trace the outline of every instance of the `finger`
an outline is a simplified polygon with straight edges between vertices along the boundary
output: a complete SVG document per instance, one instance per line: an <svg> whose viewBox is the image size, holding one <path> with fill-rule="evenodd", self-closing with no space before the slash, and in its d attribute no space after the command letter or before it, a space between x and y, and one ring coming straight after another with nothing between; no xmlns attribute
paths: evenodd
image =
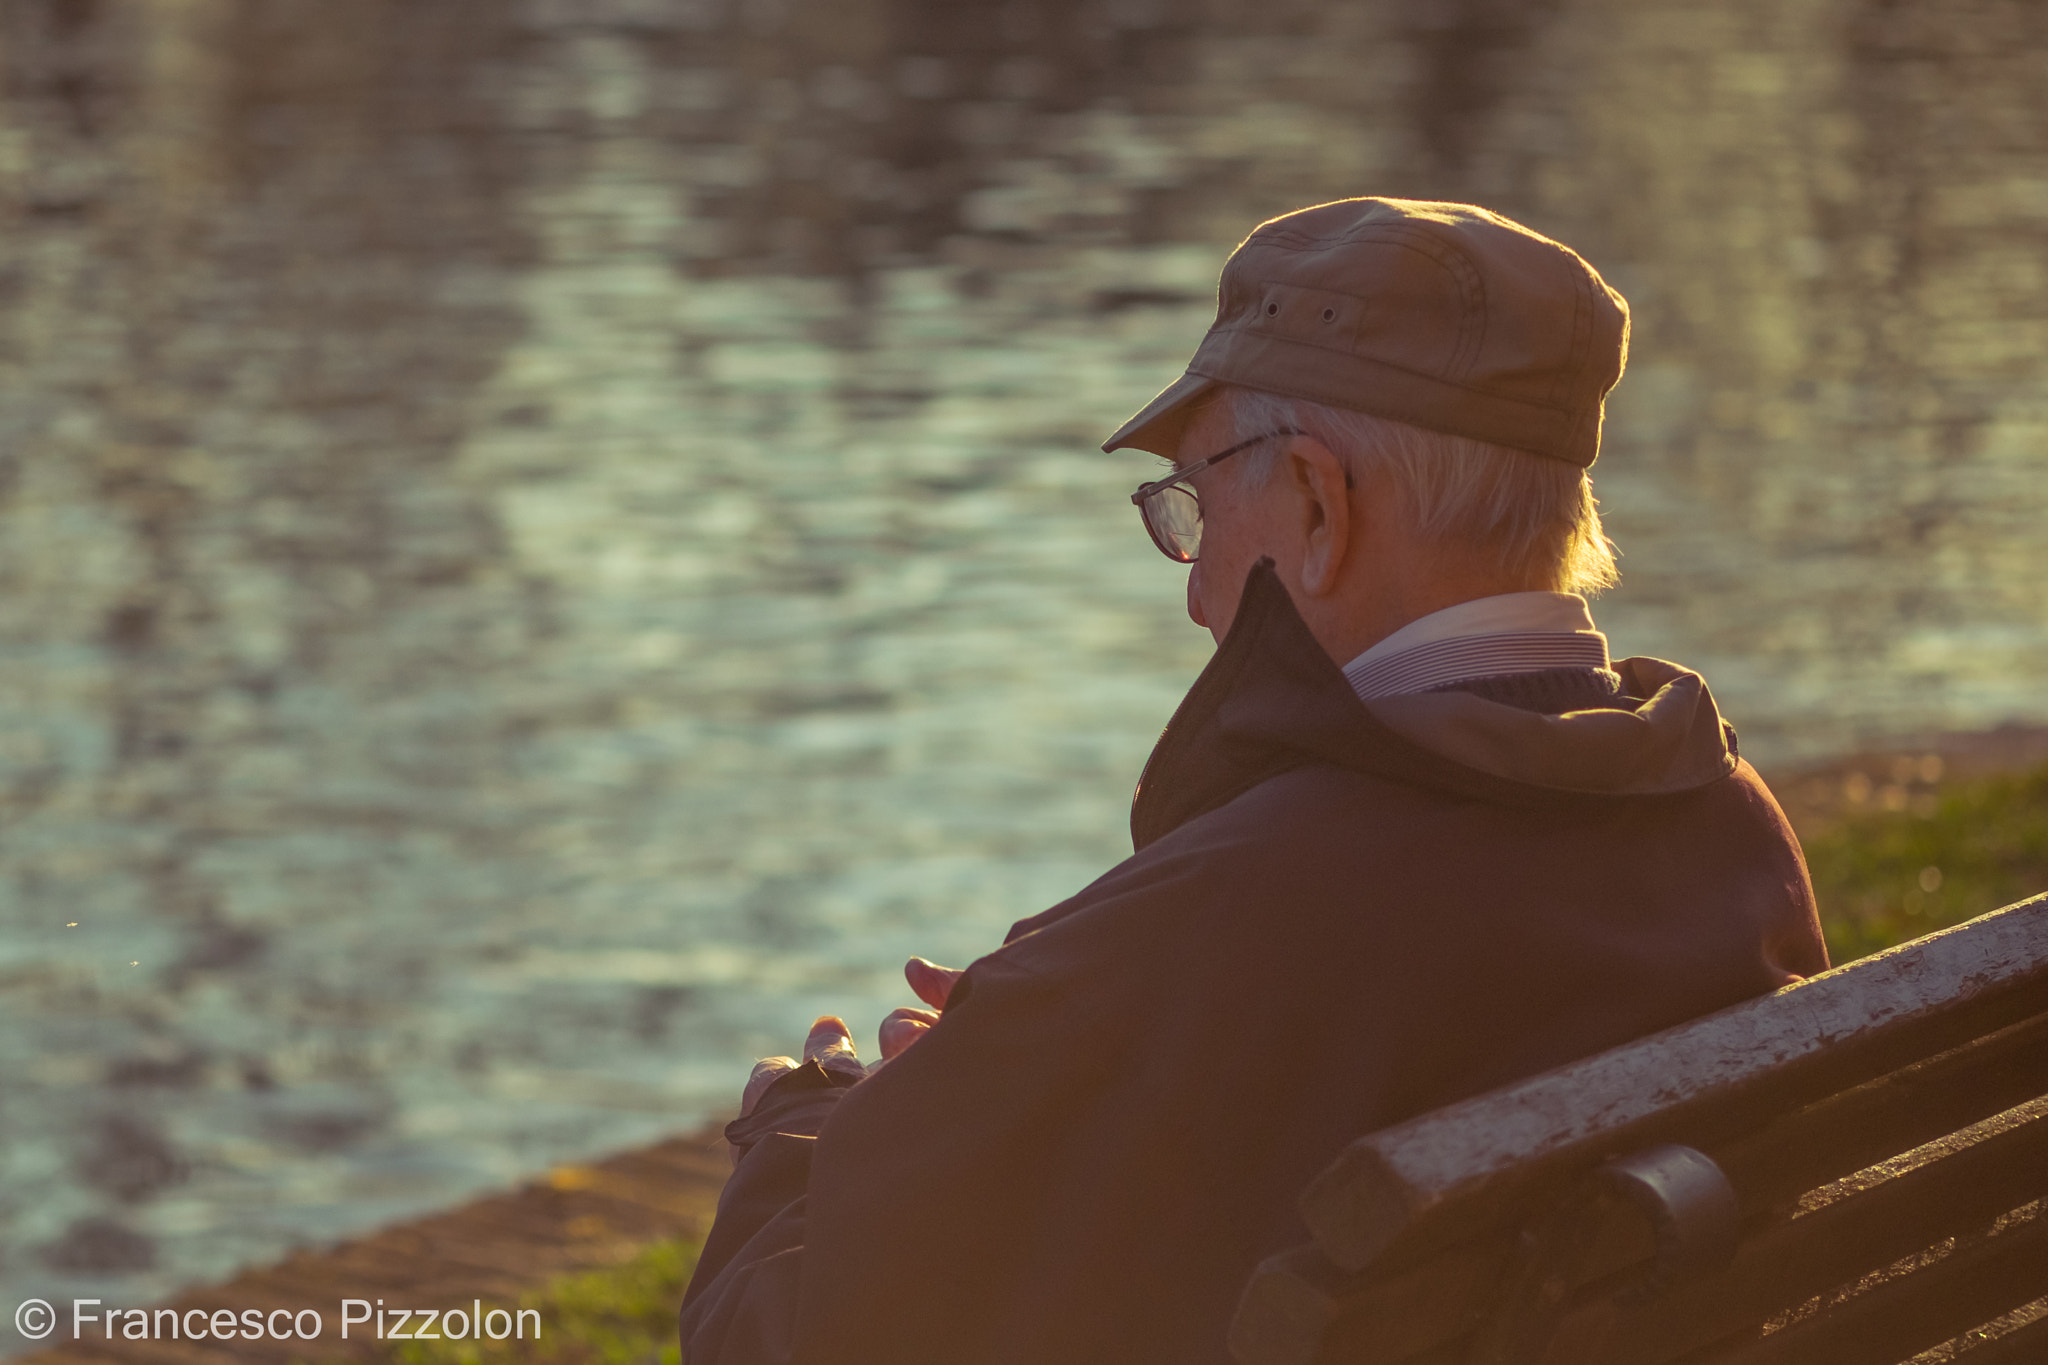
<svg viewBox="0 0 2048 1365"><path fill-rule="evenodd" d="M878 1031L879 1050L883 1060L892 1060L914 1043L937 1022L940 1016L936 1011L905 1007L893 1011L882 1021Z"/></svg>
<svg viewBox="0 0 2048 1365"><path fill-rule="evenodd" d="M750 1074L749 1086L763 1080L772 1082L773 1078L785 1072L796 1069L799 1064L792 1058L785 1055L758 1059Z"/></svg>
<svg viewBox="0 0 2048 1365"><path fill-rule="evenodd" d="M784 1055L758 1060L743 1091L741 1117L751 1114L761 1096L776 1079L797 1067L795 1060Z"/></svg>
<svg viewBox="0 0 2048 1365"><path fill-rule="evenodd" d="M804 1045L805 1060L814 1060L827 1071L848 1071L864 1075L864 1069L858 1061L857 1051L844 1021L835 1016L822 1016L815 1022Z"/></svg>
<svg viewBox="0 0 2048 1365"><path fill-rule="evenodd" d="M892 1061L903 1054L931 1028L929 1024L915 1020L900 1020L886 1023L881 1026L879 1040L882 1061Z"/></svg>
<svg viewBox="0 0 2048 1365"><path fill-rule="evenodd" d="M954 985L964 974L964 969L945 968L920 957L912 957L905 966L905 976L914 993L928 1005L935 1009L944 1010Z"/></svg>
<svg viewBox="0 0 2048 1365"><path fill-rule="evenodd" d="M940 1011L909 1006L897 1008L884 1018L883 1025L900 1020L917 1020L929 1025L936 1024L942 1016Z"/></svg>

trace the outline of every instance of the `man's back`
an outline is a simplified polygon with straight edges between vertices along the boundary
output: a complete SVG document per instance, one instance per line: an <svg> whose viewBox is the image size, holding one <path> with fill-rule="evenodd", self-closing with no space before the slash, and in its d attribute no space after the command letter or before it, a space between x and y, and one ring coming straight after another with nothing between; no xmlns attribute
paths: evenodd
<svg viewBox="0 0 2048 1365"><path fill-rule="evenodd" d="M1247 583L1236 627L1160 743L1134 812L1140 852L1071 900L1019 925L1004 948L972 967L930 1037L840 1098L811 1155L807 1198L752 1247L712 1250L728 1271L685 1312L689 1360L1219 1361L1236 1291L1261 1256L1303 1239L1293 1198L1348 1140L1374 1128L1759 993L1826 966L1804 868L1784 821L1752 772L1735 761L1698 679L1666 666L1622 666L1649 704L1548 718L1466 696L1406 698L1376 711L1359 702L1267 570ZM790 1323L794 1336L749 1341L769 1321Z"/></svg>

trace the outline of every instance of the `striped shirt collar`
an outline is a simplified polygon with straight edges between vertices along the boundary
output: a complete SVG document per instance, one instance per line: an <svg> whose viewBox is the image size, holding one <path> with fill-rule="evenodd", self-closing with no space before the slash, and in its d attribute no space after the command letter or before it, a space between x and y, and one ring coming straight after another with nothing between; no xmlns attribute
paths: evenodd
<svg viewBox="0 0 2048 1365"><path fill-rule="evenodd" d="M1362 700L1421 692L1473 678L1560 668L1609 668L1607 638L1594 628L1585 598L1571 593L1521 592L1474 599L1419 618L1379 641L1345 666L1343 671Z"/></svg>

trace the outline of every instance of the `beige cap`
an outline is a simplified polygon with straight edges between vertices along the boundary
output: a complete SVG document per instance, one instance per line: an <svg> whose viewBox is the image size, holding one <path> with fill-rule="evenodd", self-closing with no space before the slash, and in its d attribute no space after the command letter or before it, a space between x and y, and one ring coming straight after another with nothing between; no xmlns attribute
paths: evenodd
<svg viewBox="0 0 2048 1365"><path fill-rule="evenodd" d="M1576 252L1501 216L1471 205L1363 197L1307 208L1261 224L1226 261L1219 285L1218 315L1184 374L1109 438L1103 450L1135 447L1172 457L1192 400L1222 383L1341 407L1587 466L1597 457L1605 396L1621 376L1627 352L1627 303Z"/></svg>

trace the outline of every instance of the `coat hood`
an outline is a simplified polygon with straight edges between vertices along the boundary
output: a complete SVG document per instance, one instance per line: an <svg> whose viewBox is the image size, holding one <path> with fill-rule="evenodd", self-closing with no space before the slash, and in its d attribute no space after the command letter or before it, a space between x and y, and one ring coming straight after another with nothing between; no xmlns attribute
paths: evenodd
<svg viewBox="0 0 2048 1365"><path fill-rule="evenodd" d="M1362 701L1302 620L1268 559L1251 569L1231 630L1170 721L1146 765L1133 801L1132 833L1139 848L1286 770L1314 763L1334 764L1393 781L1506 805L1553 805L1560 801L1634 799L1690 791L1728 777L1737 767L1735 740L1699 674L1660 660L1630 657L1614 664L1634 705L1545 715L1499 704L1465 692L1433 692Z"/></svg>

